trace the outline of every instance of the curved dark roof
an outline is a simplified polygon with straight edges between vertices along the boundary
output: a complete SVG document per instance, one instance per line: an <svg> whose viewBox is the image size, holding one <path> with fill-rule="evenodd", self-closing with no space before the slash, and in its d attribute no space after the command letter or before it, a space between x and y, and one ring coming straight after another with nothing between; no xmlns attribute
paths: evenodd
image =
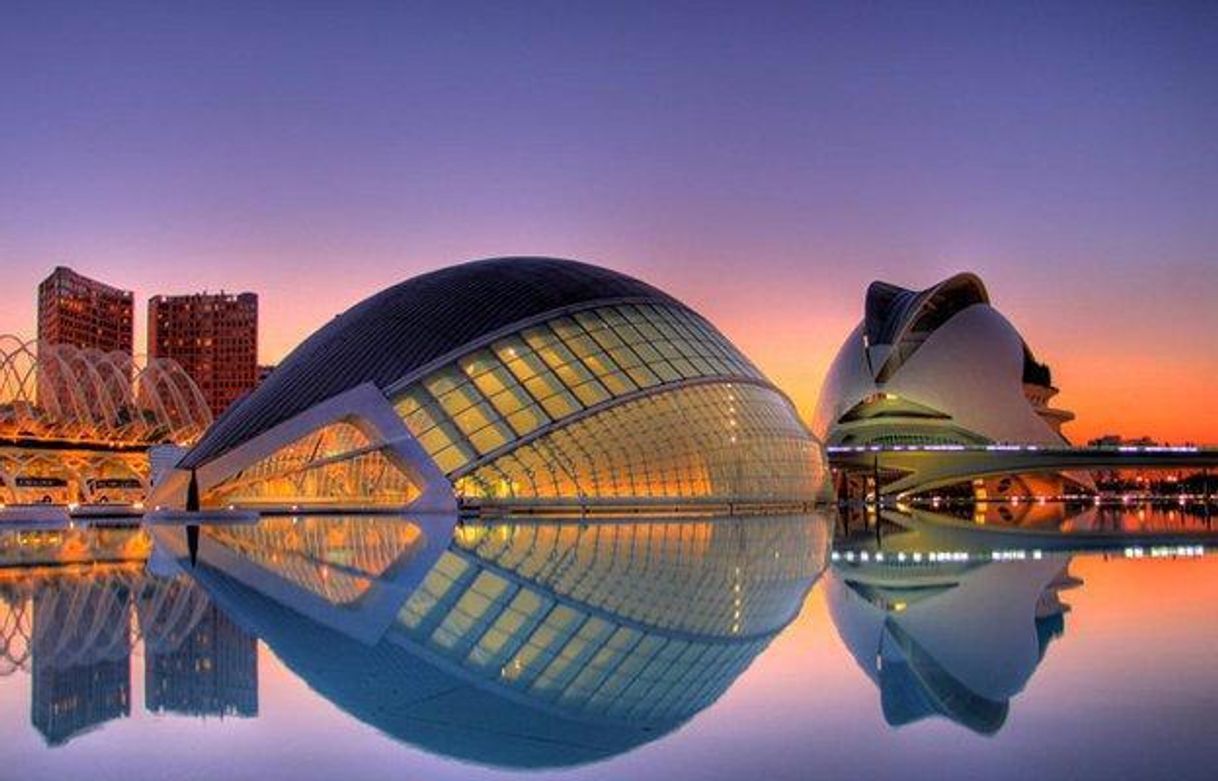
<svg viewBox="0 0 1218 781"><path fill-rule="evenodd" d="M988 292L979 277L970 273L960 273L921 291L910 290L887 282L875 281L868 287L865 306L865 331L870 345L893 344L916 322L922 330L932 330L966 307L978 303L989 303Z"/></svg>
<svg viewBox="0 0 1218 781"><path fill-rule="evenodd" d="M891 345L894 349L875 373L876 382L885 382L920 343L919 338L933 332L961 311L973 305L989 303L988 292L979 277L970 273L959 273L925 290L915 291L881 281L874 281L868 288L866 296L864 324L868 347L879 345ZM913 342L903 348L906 341Z"/></svg>
<svg viewBox="0 0 1218 781"><path fill-rule="evenodd" d="M880 670L881 705L887 724L899 727L937 713L982 735L993 735L1005 724L1009 711L1009 700L993 700L975 692L958 679L927 651L890 615L884 622L885 630L901 651L901 659L886 659Z"/></svg>
<svg viewBox="0 0 1218 781"><path fill-rule="evenodd" d="M427 364L483 336L556 309L603 300L628 299L679 304L674 298L637 279L603 268L574 261L539 257L504 257L469 262L414 277L370 297L333 319L294 350L257 389L232 406L180 462L182 468L196 467L326 399L369 381L382 389Z"/></svg>

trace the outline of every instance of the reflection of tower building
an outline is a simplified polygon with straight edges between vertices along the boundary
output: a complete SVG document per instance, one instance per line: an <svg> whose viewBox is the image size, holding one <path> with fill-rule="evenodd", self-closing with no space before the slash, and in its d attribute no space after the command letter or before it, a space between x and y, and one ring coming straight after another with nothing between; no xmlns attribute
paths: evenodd
<svg viewBox="0 0 1218 781"><path fill-rule="evenodd" d="M1043 659L1049 643L1064 633L1064 616L1069 608L1059 600L1060 591L1080 584L1068 574L1068 561L1048 559L983 565L962 563L921 566L876 564L834 565L827 593L831 614L838 632L858 664L879 688L884 717L891 726L900 726L939 714L982 734L996 733L1006 721L1011 699L1022 690Z"/></svg>
<svg viewBox="0 0 1218 781"><path fill-rule="evenodd" d="M130 643L128 603L119 584L102 580L91 582L85 587L69 581L49 584L34 594L33 615L31 721L50 745L58 745L111 719L128 716L130 712Z"/></svg>
<svg viewBox="0 0 1218 781"><path fill-rule="evenodd" d="M258 708L256 640L211 604L205 611L201 619L174 650L147 653L145 673L146 708L153 712L173 712L186 714L251 717L256 716Z"/></svg>
<svg viewBox="0 0 1218 781"><path fill-rule="evenodd" d="M35 651L33 667L33 682L31 702L31 721L51 746L61 744L87 730L115 718L129 716L130 709L129 656L118 660L102 660L59 670L53 663L42 662Z"/></svg>

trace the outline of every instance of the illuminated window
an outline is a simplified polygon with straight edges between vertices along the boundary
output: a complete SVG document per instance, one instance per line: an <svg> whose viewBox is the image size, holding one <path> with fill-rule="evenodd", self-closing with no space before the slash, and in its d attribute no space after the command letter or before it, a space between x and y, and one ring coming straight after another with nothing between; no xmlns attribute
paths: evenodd
<svg viewBox="0 0 1218 781"><path fill-rule="evenodd" d="M674 307L621 305L586 310L530 327L462 357L453 364L434 371L395 397L395 406L410 431L447 474L468 471L481 458L539 430L615 398L694 378L761 377L719 334L697 316ZM583 492L565 462L573 458L600 463L589 478L596 495L612 490L664 496L675 480L681 496L707 490L707 478L696 469L666 469L647 460L615 479L608 476L614 467L630 460L628 452L612 453L602 448L580 454L581 441L534 444L532 451L472 477L464 488L483 496Z"/></svg>
<svg viewBox="0 0 1218 781"><path fill-rule="evenodd" d="M311 433L253 464L207 492L203 499L207 506L218 506L233 503L287 505L298 503L331 503L343 505L405 504L418 494L418 490L396 463L376 446L355 426L345 423L335 423Z"/></svg>
<svg viewBox="0 0 1218 781"><path fill-rule="evenodd" d="M550 432L473 471L459 483L465 496L498 496L484 493L484 485L511 486L512 498L722 498L787 499L814 500L820 488L813 477L815 461L821 457L788 404L773 391L753 385L714 384L680 388L613 407Z"/></svg>

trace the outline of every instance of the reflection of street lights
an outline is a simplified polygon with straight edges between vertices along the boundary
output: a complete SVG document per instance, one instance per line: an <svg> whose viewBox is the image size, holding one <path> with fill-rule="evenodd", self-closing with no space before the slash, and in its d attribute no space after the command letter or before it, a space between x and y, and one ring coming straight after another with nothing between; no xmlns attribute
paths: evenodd
<svg viewBox="0 0 1218 781"><path fill-rule="evenodd" d="M881 515L880 513L881 505L879 455L878 450L873 457L874 504L875 518L874 525L877 546L881 541Z"/></svg>
<svg viewBox="0 0 1218 781"><path fill-rule="evenodd" d="M873 458L873 472L874 494L874 503L877 507L881 504L880 483L879 456L878 451Z"/></svg>
<svg viewBox="0 0 1218 781"><path fill-rule="evenodd" d="M1202 472L1203 496L1203 503L1205 524L1208 530L1210 525L1211 511L1211 492L1208 467L1203 467Z"/></svg>

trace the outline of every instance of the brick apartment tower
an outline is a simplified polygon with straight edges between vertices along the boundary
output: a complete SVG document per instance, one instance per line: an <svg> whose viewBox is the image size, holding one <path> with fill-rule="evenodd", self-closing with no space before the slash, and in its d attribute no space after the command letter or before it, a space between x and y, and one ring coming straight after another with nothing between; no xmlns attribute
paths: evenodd
<svg viewBox="0 0 1218 781"><path fill-rule="evenodd" d="M50 344L70 344L82 349L95 348L103 352L121 351L131 355L133 348L133 292L113 287L81 275L66 267L59 266L39 284L37 335L40 341Z"/></svg>
<svg viewBox="0 0 1218 781"><path fill-rule="evenodd" d="M151 357L168 357L178 362L199 387L214 416L218 416L258 382L257 348L258 316L258 296L253 293L229 294L222 292L171 296L153 296L148 303L148 352Z"/></svg>

